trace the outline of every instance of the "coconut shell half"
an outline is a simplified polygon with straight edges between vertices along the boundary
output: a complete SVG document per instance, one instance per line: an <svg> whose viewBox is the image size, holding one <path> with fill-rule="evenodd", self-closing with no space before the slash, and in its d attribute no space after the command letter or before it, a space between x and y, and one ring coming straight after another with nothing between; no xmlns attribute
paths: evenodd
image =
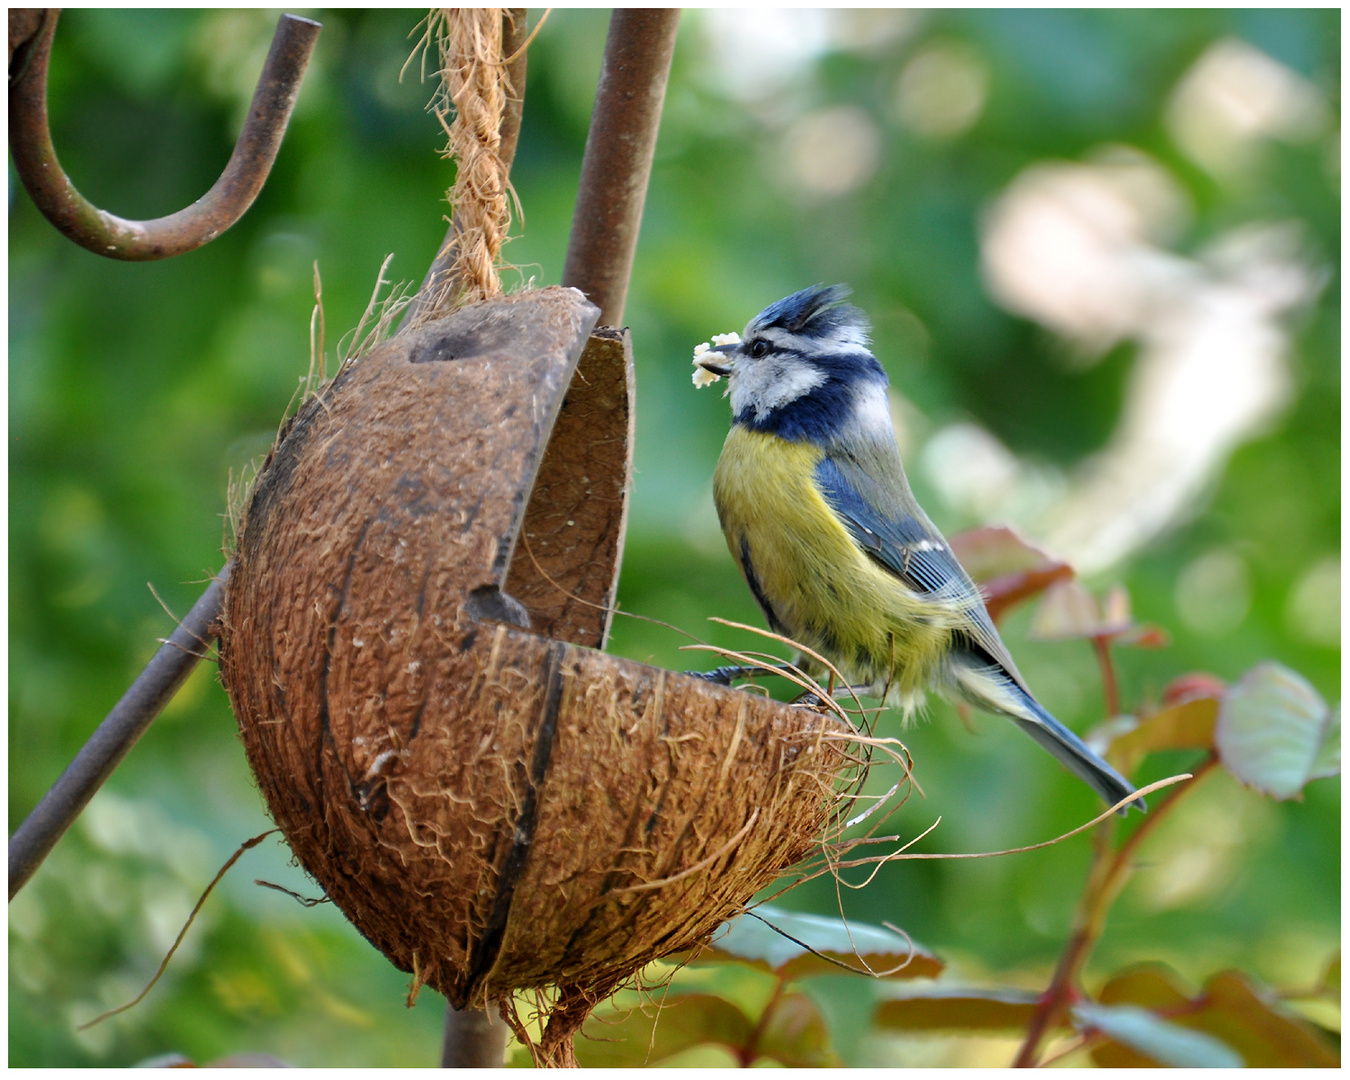
<svg viewBox="0 0 1350 1080"><path fill-rule="evenodd" d="M287 426L253 487L225 598L221 670L259 786L297 858L359 930L399 967L444 993L457 1008L479 1007L528 986L607 990L653 959L695 946L787 866L807 855L836 810L846 727L829 717L597 652L605 637L622 539L631 446L631 351L625 332L589 337L597 312L576 290L552 289L481 303L388 342L344 368Z"/></svg>

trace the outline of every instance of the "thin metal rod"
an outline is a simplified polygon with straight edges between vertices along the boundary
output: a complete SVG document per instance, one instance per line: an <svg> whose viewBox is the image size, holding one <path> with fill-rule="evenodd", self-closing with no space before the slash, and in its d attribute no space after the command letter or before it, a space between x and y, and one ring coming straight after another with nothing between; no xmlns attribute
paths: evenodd
<svg viewBox="0 0 1350 1080"><path fill-rule="evenodd" d="M213 626L219 617L225 585L233 566L232 560L225 565L166 642L162 646L9 841L9 900L25 885L69 827L187 677L214 636Z"/></svg>
<svg viewBox="0 0 1350 1080"><path fill-rule="evenodd" d="M562 283L579 289L601 309L600 324L615 326L621 324L675 41L680 9L614 9L611 19L586 147Z"/></svg>
<svg viewBox="0 0 1350 1080"><path fill-rule="evenodd" d="M14 52L10 85L10 144L16 171L40 212L65 236L94 253L116 259L139 261L162 259L197 249L230 228L251 205L267 179L295 104L300 85L321 26L311 20L287 14L281 17L243 128L227 166L212 188L193 204L177 213L147 221L126 220L96 208L83 197L62 170L51 140L47 110L47 70L59 9L47 9L41 32Z"/></svg>
<svg viewBox="0 0 1350 1080"><path fill-rule="evenodd" d="M506 71L514 95L507 98L499 129L499 155L503 168L503 175L508 177L517 147L522 120L527 71L527 9L507 9L503 16L502 52L504 58L511 58ZM458 259L459 250L458 239L461 223L455 214L436 257L428 269L418 293L407 307L399 325L399 331L418 325L439 289L435 287L439 277L449 271Z"/></svg>
<svg viewBox="0 0 1350 1080"><path fill-rule="evenodd" d="M483 1009L458 1010L447 1003L440 1067L449 1068L503 1068L507 1036L506 1024L493 1012Z"/></svg>
<svg viewBox="0 0 1350 1080"><path fill-rule="evenodd" d="M9 54L7 63L12 64L15 52L39 33L42 27L46 9L11 8L8 12L9 42Z"/></svg>

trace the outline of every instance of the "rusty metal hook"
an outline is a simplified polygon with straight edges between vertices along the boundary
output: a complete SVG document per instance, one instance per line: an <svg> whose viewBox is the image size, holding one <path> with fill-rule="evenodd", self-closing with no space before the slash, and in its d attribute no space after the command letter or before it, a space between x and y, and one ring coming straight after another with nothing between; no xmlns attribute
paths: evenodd
<svg viewBox="0 0 1350 1080"><path fill-rule="evenodd" d="M60 166L49 132L46 97L48 61L59 9L46 10L40 31L12 56L9 117L11 150L16 171L38 209L63 235L96 254L129 261L147 261L170 257L201 247L231 227L251 205L268 176L286 128L321 24L289 14L281 16L243 128L231 157L220 177L205 195L178 213L147 221L126 220L96 208L78 192Z"/></svg>

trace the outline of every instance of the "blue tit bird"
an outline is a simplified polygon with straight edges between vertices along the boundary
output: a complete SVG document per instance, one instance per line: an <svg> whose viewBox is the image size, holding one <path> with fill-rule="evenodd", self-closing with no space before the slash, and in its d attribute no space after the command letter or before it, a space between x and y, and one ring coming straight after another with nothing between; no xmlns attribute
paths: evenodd
<svg viewBox="0 0 1350 1080"><path fill-rule="evenodd" d="M728 546L771 629L829 659L845 678L910 714L930 690L1007 717L1112 805L1135 793L1133 787L1036 701L992 623L978 589L914 497L905 473L890 416L886 373L869 349L869 325L863 312L844 302L848 288L815 286L773 303L751 319L742 336L722 335L695 351L696 385L726 377L734 420L713 477L715 504ZM705 675L723 683L756 671L732 666ZM814 675L824 675L804 656L797 662Z"/></svg>

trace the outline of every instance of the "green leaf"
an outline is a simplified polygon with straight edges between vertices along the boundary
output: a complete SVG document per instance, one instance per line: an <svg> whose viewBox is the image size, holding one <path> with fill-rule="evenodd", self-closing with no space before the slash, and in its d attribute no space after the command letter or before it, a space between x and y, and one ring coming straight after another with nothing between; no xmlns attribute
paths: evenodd
<svg viewBox="0 0 1350 1080"><path fill-rule="evenodd" d="M1162 1015L1175 1025L1211 1034L1241 1055L1247 1067L1331 1067L1338 1064L1337 1054L1315 1030L1254 988L1247 976L1237 972L1223 972L1211 978L1201 993L1194 995L1181 988L1175 974L1164 967L1141 966L1111 978L1099 995L1102 1005L1134 1005ZM1097 1066L1113 1068L1147 1066L1147 1053L1121 1040L1094 1047L1092 1055Z"/></svg>
<svg viewBox="0 0 1350 1080"><path fill-rule="evenodd" d="M738 1006L716 995L696 994L676 998L661 1006L653 1000L628 1012L593 1015L584 1025L582 1035L575 1043L578 1062L584 1067L608 1067L639 1066L664 1059L701 1044L713 1042L738 1051L748 1046L755 1026Z"/></svg>
<svg viewBox="0 0 1350 1080"><path fill-rule="evenodd" d="M1267 662L1251 670L1224 695L1215 729L1215 744L1224 766L1243 783L1281 800L1297 797L1308 780L1338 774L1340 767L1340 708L1330 709L1314 688L1300 675L1277 663Z"/></svg>
<svg viewBox="0 0 1350 1080"><path fill-rule="evenodd" d="M754 1046L756 1055L770 1058L788 1067L831 1067L839 1064L838 1058L831 1048L828 1027L813 1002L802 994L787 994L772 1005L772 1010Z"/></svg>
<svg viewBox="0 0 1350 1080"><path fill-rule="evenodd" d="M909 1031L974 1030L988 1031L1025 1028L1031 1021L1038 999L1037 993L1012 990L936 989L924 992L891 999L878 1004L874 1014L874 1025L880 1029Z"/></svg>
<svg viewBox="0 0 1350 1080"><path fill-rule="evenodd" d="M1206 1033L1187 1029L1162 1019L1145 1009L1134 1005L1106 1005L1083 1003L1072 1008L1073 1017L1080 1026L1097 1030L1159 1065L1183 1068L1234 1068L1243 1066L1243 1058L1220 1039Z"/></svg>
<svg viewBox="0 0 1350 1080"><path fill-rule="evenodd" d="M1131 774L1147 754L1166 749L1212 749L1219 702L1213 698L1198 698L1165 708L1138 723L1130 730L1113 738L1109 745L1108 755L1111 762L1126 775Z"/></svg>
<svg viewBox="0 0 1350 1080"><path fill-rule="evenodd" d="M1323 976L1322 987L1329 992L1339 994L1341 987L1341 959L1339 950L1329 963Z"/></svg>
<svg viewBox="0 0 1350 1080"><path fill-rule="evenodd" d="M1309 779L1318 779L1338 775L1341 768L1341 728L1340 707L1338 703L1332 710L1328 725L1327 735L1314 760Z"/></svg>
<svg viewBox="0 0 1350 1080"><path fill-rule="evenodd" d="M1191 995L1180 986L1175 973L1163 965L1141 964L1114 976L1103 987L1097 998L1102 1005L1133 1004L1156 1010L1175 1009L1189 1005Z"/></svg>
<svg viewBox="0 0 1350 1080"><path fill-rule="evenodd" d="M941 961L903 935L880 927L822 916L794 913L764 905L723 925L713 936L711 949L700 954L699 961L731 960L746 963L789 980L820 974L840 974L841 965L860 973L900 979L937 976L944 966Z"/></svg>
<svg viewBox="0 0 1350 1080"><path fill-rule="evenodd" d="M1248 1067L1339 1067L1339 1056L1311 1028L1255 989L1245 975L1239 972L1224 972L1210 978L1200 999L1206 1005L1203 1011L1188 1019L1191 1025L1217 1035L1242 1054Z"/></svg>

